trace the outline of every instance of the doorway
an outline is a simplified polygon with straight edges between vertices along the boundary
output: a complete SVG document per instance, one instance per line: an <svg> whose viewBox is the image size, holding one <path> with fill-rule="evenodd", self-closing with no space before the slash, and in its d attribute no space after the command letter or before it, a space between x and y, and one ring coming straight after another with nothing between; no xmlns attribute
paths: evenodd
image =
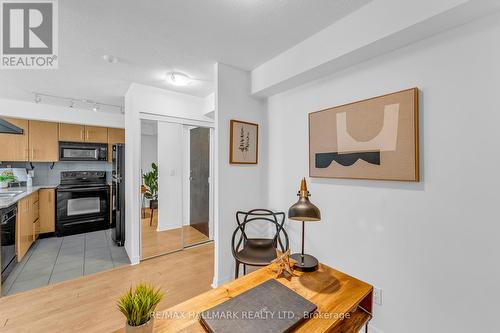
<svg viewBox="0 0 500 333"><path fill-rule="evenodd" d="M212 167L212 140L213 130L208 127L190 125L150 119L141 119L141 177L142 181L141 192L142 199L141 220L141 259L146 259L181 250L188 247L211 241L213 232L212 221L212 186L210 182Z"/></svg>

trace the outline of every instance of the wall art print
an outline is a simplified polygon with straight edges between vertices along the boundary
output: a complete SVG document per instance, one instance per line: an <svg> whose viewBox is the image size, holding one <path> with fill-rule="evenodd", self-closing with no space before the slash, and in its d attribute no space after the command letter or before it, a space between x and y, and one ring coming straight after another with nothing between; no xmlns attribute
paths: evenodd
<svg viewBox="0 0 500 333"><path fill-rule="evenodd" d="M418 88L410 89L360 101L315 112L309 114L309 163L310 177L408 181L419 181L418 113Z"/></svg>
<svg viewBox="0 0 500 333"><path fill-rule="evenodd" d="M258 164L258 124L235 120L230 120L230 164Z"/></svg>

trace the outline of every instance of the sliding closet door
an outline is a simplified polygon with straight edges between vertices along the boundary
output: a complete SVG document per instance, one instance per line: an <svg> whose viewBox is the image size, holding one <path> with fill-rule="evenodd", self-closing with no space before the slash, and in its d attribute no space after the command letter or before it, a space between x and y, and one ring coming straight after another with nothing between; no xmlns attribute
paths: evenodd
<svg viewBox="0 0 500 333"><path fill-rule="evenodd" d="M143 259L177 251L183 248L182 239L182 220L183 216L182 209L182 167L183 149L181 144L183 135L182 130L182 125L164 122L155 122L157 127L156 136L157 161L158 181L158 195L156 209L154 207L146 208L147 213L143 216L141 234L141 255ZM142 143L143 159L149 147L144 144L148 140L143 130ZM148 172L143 169L143 173Z"/></svg>

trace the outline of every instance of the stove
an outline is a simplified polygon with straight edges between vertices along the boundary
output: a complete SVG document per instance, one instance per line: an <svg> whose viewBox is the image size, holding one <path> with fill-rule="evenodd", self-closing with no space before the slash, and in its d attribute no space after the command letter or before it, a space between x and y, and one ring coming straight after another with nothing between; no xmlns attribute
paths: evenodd
<svg viewBox="0 0 500 333"><path fill-rule="evenodd" d="M110 225L110 211L109 188L106 182L106 171L65 171L61 172L60 183L56 190L57 201L56 206L56 233L57 237L99 230L108 229Z"/></svg>

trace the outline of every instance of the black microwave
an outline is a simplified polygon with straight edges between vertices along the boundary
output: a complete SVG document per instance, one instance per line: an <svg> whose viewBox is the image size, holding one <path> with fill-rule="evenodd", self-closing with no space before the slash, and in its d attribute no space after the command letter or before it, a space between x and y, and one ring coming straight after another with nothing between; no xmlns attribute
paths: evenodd
<svg viewBox="0 0 500 333"><path fill-rule="evenodd" d="M68 142L59 142L59 161L107 161L108 157L108 145L103 143L90 143Z"/></svg>

